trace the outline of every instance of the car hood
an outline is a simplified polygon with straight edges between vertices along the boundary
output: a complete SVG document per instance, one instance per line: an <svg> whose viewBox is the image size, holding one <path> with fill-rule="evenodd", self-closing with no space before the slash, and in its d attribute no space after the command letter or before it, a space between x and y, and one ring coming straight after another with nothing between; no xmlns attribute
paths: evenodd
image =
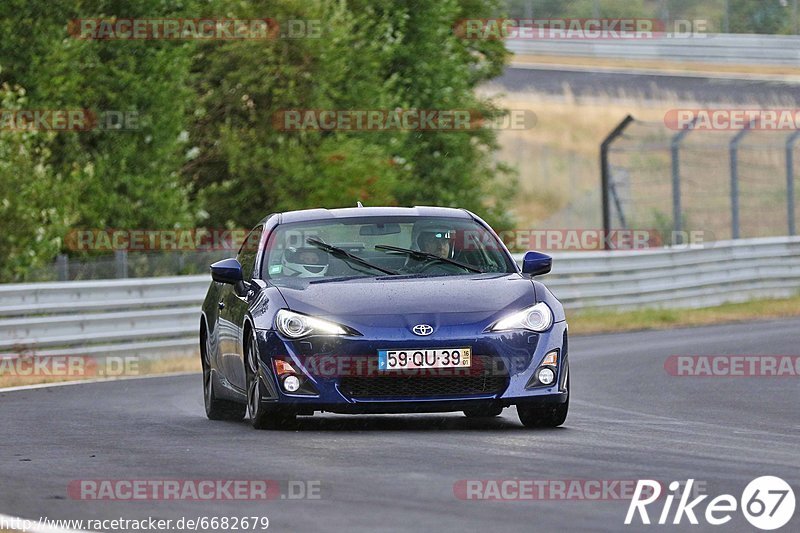
<svg viewBox="0 0 800 533"><path fill-rule="evenodd" d="M473 275L402 278L361 278L343 281L282 284L279 289L290 309L302 313L321 317L341 319L346 317L373 316L379 322L381 316L404 316L410 319L450 315L470 315L470 322L491 318L510 309L518 309L535 303L535 293L531 280L516 274Z"/></svg>

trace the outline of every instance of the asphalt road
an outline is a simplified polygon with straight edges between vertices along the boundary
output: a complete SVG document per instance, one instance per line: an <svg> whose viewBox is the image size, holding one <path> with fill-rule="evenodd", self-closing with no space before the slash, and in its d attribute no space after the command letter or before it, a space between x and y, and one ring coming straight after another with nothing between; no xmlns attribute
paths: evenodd
<svg viewBox="0 0 800 533"><path fill-rule="evenodd" d="M670 376L663 367L667 356L683 354L798 354L800 350L800 319L751 324L572 338L571 351L573 398L566 426L553 430L525 430L511 408L490 422L469 420L457 414L416 416L355 416L325 415L302 419L294 432L258 432L245 423L209 422L203 414L200 376L168 377L0 393L1 434L0 445L0 513L31 518L164 518L260 515L270 518L270 531L570 531L681 530L753 531L739 512L726 526L649 526L623 526L629 500L465 501L454 497L455 482L470 479L583 480L700 480L712 496L728 492L738 498L748 481L765 474L784 477L800 497L800 423L798 378L691 378ZM227 501L80 501L68 496L68 482L81 479L260 479L321 481L321 500ZM800 530L800 509L783 531ZM662 504L650 514L656 520Z"/></svg>
<svg viewBox="0 0 800 533"><path fill-rule="evenodd" d="M555 68L551 69L543 68L532 69L508 67L503 75L491 81L507 92L523 92L528 91L562 95L566 86L577 97L601 96L606 97L635 97L649 100L692 101L711 104L715 103L750 104L777 107L795 107L800 105L800 84L775 81L709 78L695 76L640 74L593 71L574 71Z"/></svg>

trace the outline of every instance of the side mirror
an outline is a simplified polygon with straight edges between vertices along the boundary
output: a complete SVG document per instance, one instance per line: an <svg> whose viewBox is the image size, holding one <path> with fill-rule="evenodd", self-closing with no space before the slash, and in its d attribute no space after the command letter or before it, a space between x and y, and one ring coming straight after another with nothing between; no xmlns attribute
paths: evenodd
<svg viewBox="0 0 800 533"><path fill-rule="evenodd" d="M524 254L522 269L522 274L528 274L532 277L549 273L552 267L552 257L542 253L534 251L529 251Z"/></svg>
<svg viewBox="0 0 800 533"><path fill-rule="evenodd" d="M229 284L237 284L243 281L243 277L242 268L237 259L231 258L216 262L210 266L213 281Z"/></svg>

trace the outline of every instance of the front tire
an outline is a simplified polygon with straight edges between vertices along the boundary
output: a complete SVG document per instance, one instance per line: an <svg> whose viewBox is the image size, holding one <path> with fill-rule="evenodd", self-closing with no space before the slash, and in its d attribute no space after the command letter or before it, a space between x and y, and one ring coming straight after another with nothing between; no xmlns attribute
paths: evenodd
<svg viewBox="0 0 800 533"><path fill-rule="evenodd" d="M260 430L270 429L275 430L288 428L296 422L296 415L274 408L267 408L262 404L263 390L262 374L259 370L258 356L255 339L251 337L247 343L246 352L248 384L247 405L247 410L249 418L253 427Z"/></svg>
<svg viewBox="0 0 800 533"><path fill-rule="evenodd" d="M554 428L560 426L565 422L569 408L570 381L568 375L567 380L567 400L562 404L558 404L550 406L526 406L523 404L517 406L518 415L521 422L526 428Z"/></svg>
<svg viewBox="0 0 800 533"><path fill-rule="evenodd" d="M554 428L560 426L565 422L568 411L568 401L563 404L560 404L555 407L534 407L518 405L517 408L519 418L522 424L528 428Z"/></svg>

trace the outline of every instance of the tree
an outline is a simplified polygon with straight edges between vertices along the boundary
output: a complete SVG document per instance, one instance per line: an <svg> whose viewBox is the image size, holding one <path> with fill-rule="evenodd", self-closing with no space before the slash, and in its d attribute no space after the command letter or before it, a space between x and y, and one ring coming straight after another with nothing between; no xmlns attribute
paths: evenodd
<svg viewBox="0 0 800 533"><path fill-rule="evenodd" d="M183 171L197 198L208 211L208 225L252 225L263 213L306 207L353 206L358 199L368 204L426 204L462 206L478 211L495 221L506 220L495 175L506 170L492 161L495 136L491 130L464 132L370 131L279 131L272 126L273 116L283 110L355 110L432 109L474 110L489 118L500 112L474 95L476 84L500 73L506 53L501 42L462 41L452 29L459 18L484 16L494 8L475 1L428 3L354 0L340 3L286 1L269 3L278 20L301 19L323 21L321 37L253 42L214 43L201 46L194 60L193 85L199 99L191 136L193 147ZM238 18L263 13L264 3L234 4Z"/></svg>
<svg viewBox="0 0 800 533"><path fill-rule="evenodd" d="M735 33L757 33L761 34L792 33L791 7L780 0L730 0L729 7L729 16L730 32Z"/></svg>
<svg viewBox="0 0 800 533"><path fill-rule="evenodd" d="M72 191L73 176L57 175L48 162L51 154L48 146L56 134L35 132L0 130L0 229L0 280L21 280L32 269L44 266L61 248L61 237L73 221L68 208ZM6 113L25 108L27 100L25 88L4 85L0 89L0 103Z"/></svg>
<svg viewBox="0 0 800 533"><path fill-rule="evenodd" d="M107 111L135 118L122 127L62 132L0 131L0 153L7 158L0 172L4 231L0 277L19 279L34 265L48 263L62 249L69 227L143 229L195 225L249 227L269 211L339 206L432 204L468 207L498 224L509 224L504 202L508 195L508 169L492 160L496 133L486 128L462 132L412 131L282 131L271 123L277 112L290 109L365 110L468 110L488 119L502 113L492 103L475 95L477 85L501 73L507 53L501 41L464 41L452 30L458 19L496 16L501 1L445 0L436 3L377 0L324 1L320 0L186 0L177 3L160 0L78 0L71 5L47 0L7 0L0 5L0 83L6 83L7 104L32 109L90 110L102 118ZM245 41L85 40L68 35L68 21L83 18L265 18L319 22L320 35Z"/></svg>
<svg viewBox="0 0 800 533"><path fill-rule="evenodd" d="M88 110L101 121L91 130L4 136L8 152L33 154L39 159L26 161L44 167L46 171L28 175L28 179L35 180L30 191L54 192L40 197L51 199L60 220L67 220L73 225L94 228L158 228L192 224L193 220L179 171L182 155L181 131L185 128L185 109L191 95L186 82L192 45L180 42L106 40L84 40L71 37L67 34L68 20L84 17L111 17L120 10L133 17L174 16L178 13L157 0L141 0L123 4L110 0L82 1L72 6L41 0L9 0L0 7L0 27L5 37L0 45L0 80L9 86L26 88L24 109L59 110ZM30 199L19 195L4 196L8 212L22 213ZM29 236L29 227L12 225L3 229L14 242L23 243ZM51 261L61 246L36 247L36 263ZM119 130L103 121L125 113L131 119ZM68 228L62 227L54 242L62 244ZM41 231L49 236L54 227L41 227ZM13 187L13 181L5 181L3 187Z"/></svg>

